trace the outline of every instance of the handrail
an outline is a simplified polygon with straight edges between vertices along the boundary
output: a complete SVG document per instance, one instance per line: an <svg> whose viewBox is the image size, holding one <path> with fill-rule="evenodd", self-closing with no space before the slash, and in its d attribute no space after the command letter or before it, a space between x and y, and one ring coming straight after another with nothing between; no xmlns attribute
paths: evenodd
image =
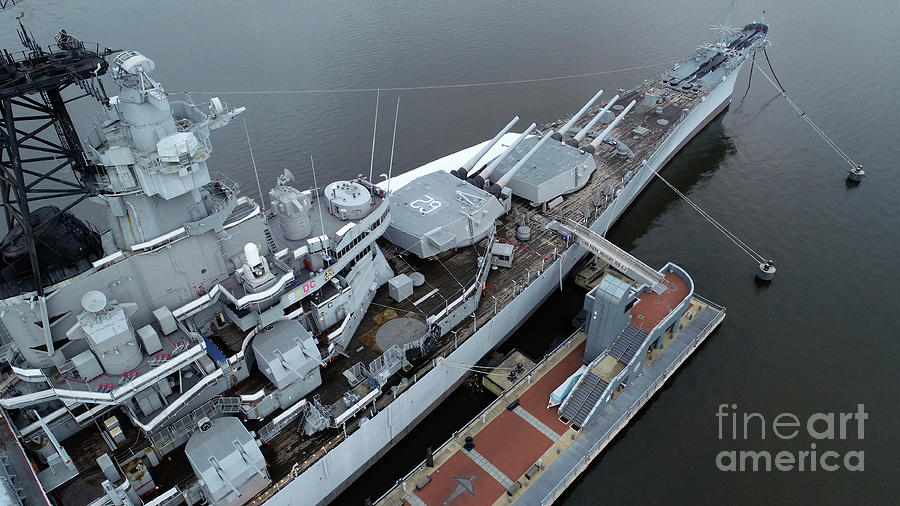
<svg viewBox="0 0 900 506"><path fill-rule="evenodd" d="M689 346L685 347L660 376L643 391L638 397L598 440L585 455L542 499L541 504L546 506L552 503L553 498L562 490L568 487L571 483L582 471L587 463L593 460L599 452L623 426L623 419L629 417L649 399L648 391L655 391L669 378L671 373L679 367L686 356L693 352L694 348L698 345L698 341L708 333L711 326L718 324L724 316L724 311L714 308L718 314L700 330ZM705 303L706 299L700 299Z"/></svg>
<svg viewBox="0 0 900 506"><path fill-rule="evenodd" d="M642 360L645 358L636 353L628 363L624 369L610 382L600 399L604 398L620 383L623 376L630 371L636 360ZM647 334L639 349L643 349L644 345L664 324L668 324L668 316L659 321ZM693 296L693 289L676 307L669 315L676 314L679 312L679 308L690 302ZM585 418L585 424L589 421L596 411L600 403L598 402Z"/></svg>
<svg viewBox="0 0 900 506"><path fill-rule="evenodd" d="M487 406L483 409L465 425L460 429L454 432L454 434L436 449L432 454L437 454L454 441L457 435L462 432L482 418L488 411L504 398L517 386L523 381L527 380L529 374L523 374ZM533 371L553 357L555 353L561 349L570 345L573 338L582 331L581 329L575 331L552 350L546 353L544 357L531 368L528 372ZM397 481L395 485L372 503L377 504L386 498L401 483L408 480L410 477L421 469L425 467L425 460L423 460L409 472Z"/></svg>
<svg viewBox="0 0 900 506"><path fill-rule="evenodd" d="M147 386L198 358L206 352L205 344L201 341L175 357L171 360L153 370L153 373L141 376L136 379L118 387L110 392L104 393L57 388L48 382L48 389L18 396L0 399L0 406L9 409L54 397L61 399L67 399L75 401L114 405L128 399Z"/></svg>

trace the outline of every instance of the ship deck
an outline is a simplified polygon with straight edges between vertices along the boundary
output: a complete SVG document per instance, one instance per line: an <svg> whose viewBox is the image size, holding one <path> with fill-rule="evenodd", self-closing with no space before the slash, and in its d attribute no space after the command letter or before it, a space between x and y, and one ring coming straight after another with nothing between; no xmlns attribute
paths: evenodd
<svg viewBox="0 0 900 506"><path fill-rule="evenodd" d="M488 276L483 295L471 321L465 321L444 336L431 356L446 355L471 336L509 303L530 282L570 246L559 234L545 228L545 224L560 217L591 223L607 207L619 204L611 197L607 199L604 192L622 185L628 172L639 170L642 161L650 157L683 116L685 110L697 104L706 93L684 92L667 87L655 79L623 94L618 103L626 104L633 99L639 102L613 130L610 137L623 140L634 153L634 158L617 156L615 147L603 142L593 155L598 167L585 186L563 197L563 203L545 212L523 199L514 196L509 212L496 229L496 240L515 245L515 253L511 268L494 268ZM421 260L412 255L404 256L390 243L382 238L378 243L396 274L418 272L425 275L426 283L414 289L412 296L399 303L388 296L386 285L381 287L346 350L347 356L339 356L323 370L323 385L312 393L320 395L324 406L350 388L342 372L358 362L367 364L383 352L374 341L374 334L384 322L397 317L423 318L444 308L445 300L452 301L475 275L478 255L484 255L487 239L473 246L444 253L435 260ZM254 503L260 503L291 481L292 475L301 473L345 438L341 430L331 429L307 438L295 430L283 430L263 450L275 483L256 497ZM645 93L667 94L671 96L661 115L640 103ZM426 373L434 366L427 360L414 368L395 376L385 387L386 391L398 384L401 376L412 378ZM531 229L531 239L526 243L517 243L515 234L519 217L524 217ZM375 412L382 410L393 400L392 395L383 395L375 402ZM582 128L599 108L598 104L576 123L572 131ZM649 130L641 136L630 133L639 125ZM357 417L346 426L347 435L356 429Z"/></svg>
<svg viewBox="0 0 900 506"><path fill-rule="evenodd" d="M480 414L461 429L434 454L434 467L427 467L424 463L409 474L379 500L377 504L418 506L447 504L451 500L454 505L495 505L521 501L528 504L539 503L559 480L540 480L552 470L563 476L556 467L566 467L572 459L568 449L578 447L579 457L583 456L580 447L590 447L597 441L596 432L619 418L636 392L640 394L643 390L637 380L619 393L598 417L579 429L561 421L557 413L558 406L548 408L549 395L582 365L586 335L578 330L515 384L505 391ZM683 358L682 352L702 334L704 339L724 317L724 309L695 298L690 309L682 316L683 330L666 336L661 349L648 356L645 372L655 373L659 363L662 371L668 371L675 358ZM470 437L474 447L466 449L466 439ZM668 375L660 373L650 375L652 380ZM712 315L711 319L697 318L702 311L704 316ZM542 484L541 492L535 492L536 483ZM561 459L568 459L564 464L556 465ZM581 439L591 439L587 445Z"/></svg>

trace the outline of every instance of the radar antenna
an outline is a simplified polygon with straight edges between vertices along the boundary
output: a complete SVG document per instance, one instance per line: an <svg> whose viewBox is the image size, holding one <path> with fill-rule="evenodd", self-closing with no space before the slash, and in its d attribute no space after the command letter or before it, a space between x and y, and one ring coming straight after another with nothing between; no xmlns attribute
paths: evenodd
<svg viewBox="0 0 900 506"><path fill-rule="evenodd" d="M727 37L736 33L739 31L737 27L732 24L734 15L734 9L736 0L732 0L727 17L722 23L710 25L710 30L720 33L720 44L724 45Z"/></svg>

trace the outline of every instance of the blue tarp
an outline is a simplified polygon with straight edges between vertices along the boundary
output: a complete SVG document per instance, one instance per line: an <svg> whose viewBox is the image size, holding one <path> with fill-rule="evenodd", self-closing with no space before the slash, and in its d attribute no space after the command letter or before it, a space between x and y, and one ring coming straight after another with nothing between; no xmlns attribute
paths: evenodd
<svg viewBox="0 0 900 506"><path fill-rule="evenodd" d="M223 352L207 337L203 336L206 343L206 347L207 351L211 358L218 362L225 362L227 359Z"/></svg>

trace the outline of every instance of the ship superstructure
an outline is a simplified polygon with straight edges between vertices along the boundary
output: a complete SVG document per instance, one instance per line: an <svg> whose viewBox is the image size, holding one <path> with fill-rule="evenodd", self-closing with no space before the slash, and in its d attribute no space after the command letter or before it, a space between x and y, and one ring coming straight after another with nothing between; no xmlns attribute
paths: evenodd
<svg viewBox="0 0 900 506"><path fill-rule="evenodd" d="M663 275L634 261L601 236L671 156L728 104L742 62L766 43L767 26L754 23L717 45L707 45L663 75L601 102L599 91L568 123L510 133L514 119L491 140L378 184L363 178L302 186L286 169L262 203L241 195L226 175L210 173L211 133L241 113L215 98L202 105L170 99L152 75L156 63L135 51L84 51L84 45L63 31L48 53L100 64L75 82L87 87L103 69L118 87L118 94L94 93L105 106L81 140L58 119L60 143L78 147L73 168L86 197L103 206L107 227L97 232L66 210L41 208L8 233L3 252L17 275L4 276L0 334L5 358L0 402L12 439L23 451L12 460L27 503L96 504L206 502L213 504L327 502L401 438L463 379L465 372L436 359L471 365L509 336L588 251L657 292L665 289ZM63 234L81 239L64 259L28 251L31 245L53 246L41 234ZM32 52L6 59L22 73L36 72L29 64L43 56ZM10 97L41 93L10 84ZM8 127L11 121L15 100L3 115ZM27 168L18 175L51 175Z"/></svg>

